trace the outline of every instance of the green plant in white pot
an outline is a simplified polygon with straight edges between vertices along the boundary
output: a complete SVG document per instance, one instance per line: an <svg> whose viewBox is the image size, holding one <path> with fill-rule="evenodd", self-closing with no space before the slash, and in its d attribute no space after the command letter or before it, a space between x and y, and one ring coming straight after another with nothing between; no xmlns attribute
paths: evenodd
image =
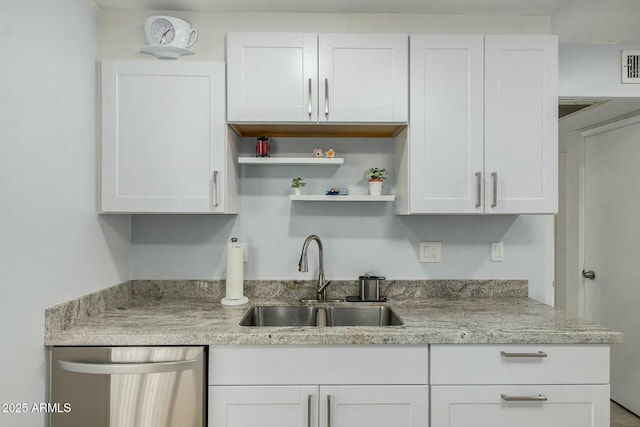
<svg viewBox="0 0 640 427"><path fill-rule="evenodd" d="M302 194L302 190L306 183L303 178L299 177L292 179L291 188L295 189L294 190L294 194L296 195L300 195Z"/></svg>
<svg viewBox="0 0 640 427"><path fill-rule="evenodd" d="M372 196L377 196L381 195L383 182L386 178L387 172L385 168L380 168L374 167L366 170L365 174L368 180L369 184L369 194Z"/></svg>

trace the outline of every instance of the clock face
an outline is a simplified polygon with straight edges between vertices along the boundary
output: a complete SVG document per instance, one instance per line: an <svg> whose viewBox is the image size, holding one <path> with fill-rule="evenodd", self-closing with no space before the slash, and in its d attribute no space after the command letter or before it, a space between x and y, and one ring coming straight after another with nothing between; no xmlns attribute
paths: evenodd
<svg viewBox="0 0 640 427"><path fill-rule="evenodd" d="M169 45L173 40L175 36L175 28L171 22L164 18L160 18L153 21L150 27L150 35L154 43L162 45Z"/></svg>

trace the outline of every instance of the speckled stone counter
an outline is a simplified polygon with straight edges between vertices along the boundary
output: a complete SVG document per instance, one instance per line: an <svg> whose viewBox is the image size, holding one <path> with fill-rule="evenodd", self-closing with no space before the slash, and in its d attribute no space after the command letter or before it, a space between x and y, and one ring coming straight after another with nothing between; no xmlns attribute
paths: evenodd
<svg viewBox="0 0 640 427"><path fill-rule="evenodd" d="M251 291L249 305L237 307L222 306L219 301L220 284L208 282L144 282L125 283L107 291L108 298L92 295L48 309L46 314L45 345L201 345L224 344L411 344L458 343L470 344L491 343L554 343L561 344L584 343L613 343L622 341L622 334L583 320L528 298L523 294L521 281L450 281L433 283L434 294L410 289L430 287L405 282L396 285L404 288L404 297L390 296L388 303L404 321L404 325L387 327L243 327L238 325L246 310L256 304L279 305L298 304L296 299L279 295L275 288L290 287L288 294L304 293L310 284L299 282L260 282L258 287L264 289L271 285L271 297L254 296L262 292ZM347 294L353 293L353 283L344 282ZM101 309L93 309L88 300L98 303ZM339 303L357 305L371 303Z"/></svg>

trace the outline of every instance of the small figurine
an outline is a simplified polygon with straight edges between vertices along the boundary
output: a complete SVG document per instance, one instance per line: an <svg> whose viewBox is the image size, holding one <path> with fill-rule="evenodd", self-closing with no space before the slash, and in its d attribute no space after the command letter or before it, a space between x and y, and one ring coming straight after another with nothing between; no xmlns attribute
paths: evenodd
<svg viewBox="0 0 640 427"><path fill-rule="evenodd" d="M315 158L319 158L323 157L323 150L319 148L315 148L314 150L313 148L313 157Z"/></svg>
<svg viewBox="0 0 640 427"><path fill-rule="evenodd" d="M334 150L332 148L328 150L327 150L325 154L325 157L328 158L334 158L336 154Z"/></svg>

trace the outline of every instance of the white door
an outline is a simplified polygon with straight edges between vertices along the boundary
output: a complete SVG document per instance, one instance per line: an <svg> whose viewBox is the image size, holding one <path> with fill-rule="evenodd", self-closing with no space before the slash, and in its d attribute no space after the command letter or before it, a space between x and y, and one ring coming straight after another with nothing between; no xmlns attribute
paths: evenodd
<svg viewBox="0 0 640 427"><path fill-rule="evenodd" d="M624 333L623 343L611 346L611 398L640 415L640 303L640 281L635 267L640 258L640 224L637 219L640 208L640 169L637 164L640 157L640 125L637 117L631 121L621 122L613 129L585 137L584 222L584 269L595 273L595 279L583 279L584 317L613 329Z"/></svg>
<svg viewBox="0 0 640 427"><path fill-rule="evenodd" d="M344 427L423 427L428 426L428 386L320 386L319 417L319 426Z"/></svg>
<svg viewBox="0 0 640 427"><path fill-rule="evenodd" d="M370 34L320 34L318 43L319 67L319 120L333 122L399 122L406 123L408 119L408 35Z"/></svg>
<svg viewBox="0 0 640 427"><path fill-rule="evenodd" d="M431 426L436 427L560 427L574 426L587 427L609 427L609 416L608 385L539 385L537 386L433 386L431 390Z"/></svg>
<svg viewBox="0 0 640 427"><path fill-rule="evenodd" d="M229 122L266 122L300 122L317 121L317 86L317 34L297 33L227 33L227 83L228 91L227 118Z"/></svg>
<svg viewBox="0 0 640 427"><path fill-rule="evenodd" d="M208 427L253 427L257 426L266 427L317 427L317 420L318 386L209 386Z"/></svg>
<svg viewBox="0 0 640 427"><path fill-rule="evenodd" d="M553 36L510 36L485 36L485 213L507 214L528 213L556 213L558 202L557 184L558 180L558 140L557 99L558 69L557 38Z"/></svg>
<svg viewBox="0 0 640 427"><path fill-rule="evenodd" d="M483 213L484 123L484 36L449 35L445 36L418 35L411 36L410 51L411 124L410 129L410 209L412 213Z"/></svg>
<svg viewBox="0 0 640 427"><path fill-rule="evenodd" d="M224 110L225 102L225 71L223 62L133 61L105 60L102 64L102 134L101 157L102 161L101 208L102 212L191 213L224 212L227 146Z"/></svg>

